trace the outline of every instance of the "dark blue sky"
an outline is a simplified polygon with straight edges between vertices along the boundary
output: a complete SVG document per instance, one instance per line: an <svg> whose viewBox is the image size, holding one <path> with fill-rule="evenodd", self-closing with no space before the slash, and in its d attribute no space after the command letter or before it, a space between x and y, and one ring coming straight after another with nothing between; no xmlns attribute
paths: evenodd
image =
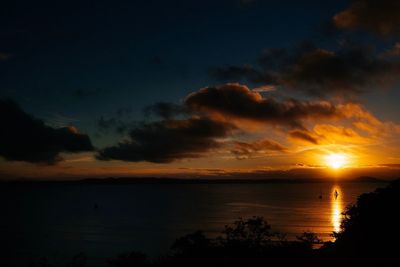
<svg viewBox="0 0 400 267"><path fill-rule="evenodd" d="M400 2L392 0L338 0L326 1L304 0L243 0L163 1L7 1L0 10L0 122L6 130L0 133L0 176L41 176L43 172L49 177L120 175L215 175L252 172L264 175L266 170L313 169L329 166L325 158L345 158L345 165L355 169L375 166L379 172L384 165L390 170L399 163L400 110L398 106L400 77Z"/></svg>
<svg viewBox="0 0 400 267"><path fill-rule="evenodd" d="M0 20L0 30L2 37L0 52L9 54L11 58L0 62L0 94L13 98L29 112L42 118L54 118L56 114L75 119L74 124L86 132L94 132L93 125L100 115L109 116L120 108L131 107L134 116L140 116L143 107L158 101L178 101L191 92L205 86L219 83L209 77L208 69L213 66L252 63L263 49L271 47L289 47L303 40L314 38L321 25L346 5L346 1L329 1L317 4L313 1L249 1L226 0L222 1L69 1L19 1L2 4Z"/></svg>

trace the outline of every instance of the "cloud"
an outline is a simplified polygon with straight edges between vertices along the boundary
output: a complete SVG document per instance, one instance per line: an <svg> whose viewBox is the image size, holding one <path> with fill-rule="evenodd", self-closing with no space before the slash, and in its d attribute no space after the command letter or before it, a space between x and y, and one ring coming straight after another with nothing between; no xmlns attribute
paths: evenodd
<svg viewBox="0 0 400 267"><path fill-rule="evenodd" d="M209 72L210 76L220 81L237 82L244 81L248 81L254 83L265 83L269 84L272 83L276 83L277 77L273 74L266 71L264 72L250 65L245 65L241 66L234 66L216 67L210 68Z"/></svg>
<svg viewBox="0 0 400 267"><path fill-rule="evenodd" d="M120 121L115 118L106 118L103 116L102 116L98 119L97 124L97 126L98 130L102 133L106 133L112 130L120 128ZM118 130L115 131L119 132ZM124 126L123 128L125 128Z"/></svg>
<svg viewBox="0 0 400 267"><path fill-rule="evenodd" d="M98 131L97 133L99 136L109 134L116 134L114 133L121 135L126 133L133 127L138 123L122 116L118 116L113 117L109 117L101 116L100 117L96 122L96 126Z"/></svg>
<svg viewBox="0 0 400 267"><path fill-rule="evenodd" d="M350 127L338 126L333 125L329 124L317 124L310 130L293 130L288 133L289 138L295 141L297 141L314 144L315 145L338 144L374 144L374 136L368 135L364 136L359 134L356 130Z"/></svg>
<svg viewBox="0 0 400 267"><path fill-rule="evenodd" d="M101 116L97 121L96 125L98 130L98 134L103 134L114 133L123 134L127 132L131 129L137 126L141 122L134 121L130 118L131 108L119 108L114 115L110 116ZM179 116L186 117L190 114L184 106L173 103L165 102L157 102L157 103L147 106L143 110L146 119L153 118L165 120L170 120L175 118Z"/></svg>
<svg viewBox="0 0 400 267"><path fill-rule="evenodd" d="M252 141L244 141L234 140L238 133L248 138L254 129L249 131L248 123L263 126L278 127L278 133L283 133L293 141L299 141L318 145L348 143L364 144L368 142L368 137L361 136L357 131L372 128L383 127L392 129L394 126L383 124L360 104L349 102L344 104L318 100L312 101L266 97L244 85L230 83L215 87L207 87L189 94L180 105L162 102L150 106L145 109L146 114L156 115L156 121L122 123L128 138L115 145L107 147L98 151L97 158L101 160L117 160L135 162L146 161L156 163L168 163L182 159L204 157L214 151L232 152L239 159L270 155L275 153L290 152L286 147L275 141L267 139ZM107 130L116 128L121 122L117 120L101 118L99 122L100 128ZM339 122L344 121L356 129L322 123L326 121L331 122ZM306 129L314 124L311 130Z"/></svg>
<svg viewBox="0 0 400 267"><path fill-rule="evenodd" d="M257 87L252 89L253 92L268 92L275 91L276 89L276 87L271 85L262 85L264 86Z"/></svg>
<svg viewBox="0 0 400 267"><path fill-rule="evenodd" d="M390 57L388 58L393 57L400 57L400 43L398 42L394 44L392 48L388 50L383 53L383 56Z"/></svg>
<svg viewBox="0 0 400 267"><path fill-rule="evenodd" d="M110 116L106 116L102 115L96 122L97 130L98 130L97 135L112 133L122 134L126 132L131 126L133 124L130 117L132 110L130 107L119 107L115 112L115 113Z"/></svg>
<svg viewBox="0 0 400 267"><path fill-rule="evenodd" d="M300 59L303 55L316 49L315 45L308 43L301 43L292 49L282 48L269 48L262 51L257 61L258 65L254 66L247 64L240 66L233 66L235 65L220 67L216 67L210 68L209 73L211 77L223 82L236 82L245 81L257 84L268 85L278 85L281 73L286 71L287 67L292 65Z"/></svg>
<svg viewBox="0 0 400 267"><path fill-rule="evenodd" d="M326 124L318 124L313 127L313 132L315 136L319 136L320 143L335 144L341 143L341 144L345 143L350 144L372 144L373 140L365 136L361 136L360 134L350 127L338 126Z"/></svg>
<svg viewBox="0 0 400 267"><path fill-rule="evenodd" d="M287 87L302 91L310 95L321 96L334 94L343 96L362 93L374 86L384 86L398 80L398 76L400 73L400 63L386 60L375 55L372 49L364 47L352 47L335 52L321 49L317 49L304 55L284 73L282 73L282 83Z"/></svg>
<svg viewBox="0 0 400 267"><path fill-rule="evenodd" d="M400 168L400 164L379 164L378 166L391 168L398 169Z"/></svg>
<svg viewBox="0 0 400 267"><path fill-rule="evenodd" d="M54 128L60 128L69 126L79 121L78 119L72 117L66 116L62 114L56 113L54 113L49 116L43 118L45 124Z"/></svg>
<svg viewBox="0 0 400 267"><path fill-rule="evenodd" d="M260 93L252 91L245 85L235 84L225 84L218 87L207 87L191 94L185 99L185 103L191 111L203 112L220 115L229 119L241 119L248 120L275 125L284 125L294 127L302 127L302 121L312 119L335 118L341 116L335 105L327 101L302 101L291 99L280 101L272 97L263 97Z"/></svg>
<svg viewBox="0 0 400 267"><path fill-rule="evenodd" d="M264 139L262 140L255 141L251 142L235 141L233 143L234 146L232 150L231 148L231 152L235 155L237 159L242 159L251 158L253 155L258 154L267 154L271 152L283 152L287 151L287 148L277 142L276 142L272 140Z"/></svg>
<svg viewBox="0 0 400 267"><path fill-rule="evenodd" d="M152 105L150 105L144 108L144 112L146 116L154 115L163 119L171 119L179 115L183 115L187 114L187 110L181 105L165 102L159 102Z"/></svg>
<svg viewBox="0 0 400 267"><path fill-rule="evenodd" d="M308 142L306 143L318 144L318 138L314 137L311 133L305 130L291 130L293 131L289 131L288 136L293 139Z"/></svg>
<svg viewBox="0 0 400 267"><path fill-rule="evenodd" d="M206 118L201 118L193 117L188 119L176 120L165 120L148 123L142 123L130 130L128 140L121 142L117 145L105 148L99 151L97 158L101 160L118 160L135 162L146 161L157 163L167 163L186 158L195 158L203 156L205 152L221 147L221 143L217 140L223 138L230 136L235 127L228 123L216 121Z"/></svg>
<svg viewBox="0 0 400 267"><path fill-rule="evenodd" d="M374 33L383 36L398 35L400 32L400 2L396 0L352 0L351 6L337 14L333 18L333 22L338 28L349 29L363 29Z"/></svg>
<svg viewBox="0 0 400 267"><path fill-rule="evenodd" d="M221 81L236 82L246 81L252 83L270 86L272 88L279 87L280 90L287 90L301 92L306 95L311 96L322 97L332 95L338 95L346 98L357 95L377 86L381 87L391 85L399 81L400 67L400 62L384 57L380 57L371 47L353 46L345 46L336 51L331 51L323 49L317 48L310 44L305 44L291 49L268 49L263 52L259 58L257 67L246 65L242 67L233 66L218 68L214 68L211 76Z"/></svg>
<svg viewBox="0 0 400 267"><path fill-rule="evenodd" d="M52 164L63 159L58 155L62 152L68 152L73 153L94 150L88 135L79 133L77 129L73 127L52 128L44 124L42 120L37 119L23 111L16 103L10 100L0 98L0 122L2 126L0 133L0 156L10 161L22 161L34 163L43 163Z"/></svg>

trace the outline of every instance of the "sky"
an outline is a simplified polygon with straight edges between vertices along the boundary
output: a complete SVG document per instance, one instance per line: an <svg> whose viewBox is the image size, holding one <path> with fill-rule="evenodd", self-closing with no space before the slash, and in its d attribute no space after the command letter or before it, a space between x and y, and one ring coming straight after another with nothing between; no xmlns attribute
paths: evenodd
<svg viewBox="0 0 400 267"><path fill-rule="evenodd" d="M0 124L0 179L76 179L90 177L125 177L144 176L194 178L202 177L237 178L355 177L362 176L393 178L400 176L400 109L398 105L400 96L400 3L392 0L308 1L227 0L211 1L23 1L3 3L0 13Z"/></svg>

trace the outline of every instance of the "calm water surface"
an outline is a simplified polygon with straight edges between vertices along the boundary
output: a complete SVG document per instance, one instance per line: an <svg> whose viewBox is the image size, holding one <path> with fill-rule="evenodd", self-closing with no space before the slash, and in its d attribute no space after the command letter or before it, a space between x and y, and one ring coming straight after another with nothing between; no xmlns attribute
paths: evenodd
<svg viewBox="0 0 400 267"><path fill-rule="evenodd" d="M372 191L384 184L370 183L353 183L329 184L310 183L306 184L225 184L171 185L65 185L8 186L0 187L0 206L3 217L0 222L0 233L3 238L2 244L15 254L21 260L37 259L41 256L46 256L57 262L63 262L79 252L84 252L92 262L100 262L119 253L134 250L139 250L155 255L165 252L176 238L200 229L211 235L218 235L225 226L239 217L263 216L272 226L274 230L286 233L289 240L304 231L314 231L324 240L331 240L330 234L339 229L342 211L349 204L355 202L358 195ZM336 199L333 194L336 189L339 194Z"/></svg>

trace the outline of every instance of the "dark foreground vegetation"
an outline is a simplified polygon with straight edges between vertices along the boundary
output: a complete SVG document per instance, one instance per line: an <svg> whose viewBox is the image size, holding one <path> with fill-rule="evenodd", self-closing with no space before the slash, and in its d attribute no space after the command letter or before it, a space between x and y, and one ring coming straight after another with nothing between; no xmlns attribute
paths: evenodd
<svg viewBox="0 0 400 267"><path fill-rule="evenodd" d="M347 208L343 216L341 231L332 235L336 238L335 242L322 243L315 234L307 232L298 237L296 241L287 241L284 235L272 231L270 226L263 218L257 217L245 220L241 219L226 227L219 238L209 238L200 231L188 235L176 240L168 254L152 261L144 254L140 252L132 252L123 254L106 262L109 267L176 266L305 266L400 266L399 236L400 230L400 180L396 180L383 189L378 189L374 192L361 195L355 205ZM72 267L87 267L85 254L79 254L73 258L67 266ZM31 267L53 267L53 264L43 258L35 262L32 262Z"/></svg>

